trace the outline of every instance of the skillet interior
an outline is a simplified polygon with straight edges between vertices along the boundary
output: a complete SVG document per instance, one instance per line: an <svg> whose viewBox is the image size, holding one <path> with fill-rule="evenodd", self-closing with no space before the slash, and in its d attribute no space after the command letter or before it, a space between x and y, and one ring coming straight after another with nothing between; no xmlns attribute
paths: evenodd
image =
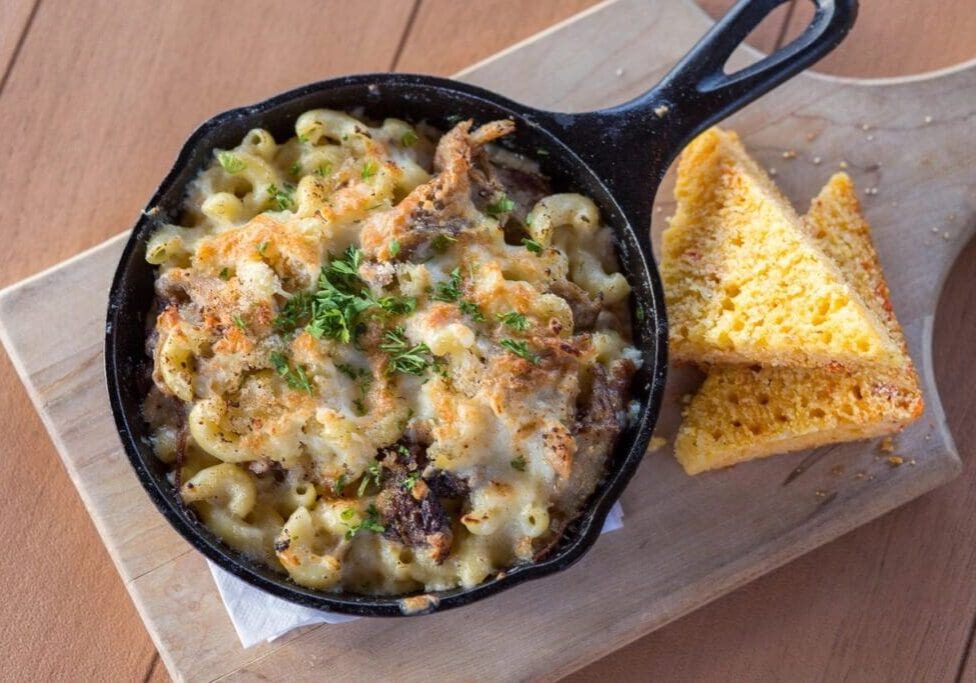
<svg viewBox="0 0 976 683"><path fill-rule="evenodd" d="M317 592L298 585L227 547L180 504L177 492L165 477L167 467L154 457L140 409L149 386L149 359L145 353L146 318L153 296L154 268L145 261L146 240L158 223L177 220L186 186L211 159L212 149L234 147L252 127L266 128L280 141L292 136L294 121L303 111L323 107L349 111L360 110L368 118L398 117L414 122L424 120L446 131L458 117L473 117L477 123L508 117L515 119L518 130L503 144L539 161L557 191L573 189L592 198L600 208L604 222L613 229L621 266L634 292L631 297L635 344L643 351L644 363L633 383L633 397L642 405L638 421L623 431L608 461L606 475L584 509L546 556L536 563L514 567L503 575L468 589L460 588L438 593L430 610L462 606L527 580L563 570L581 557L595 542L607 513L633 474L644 453L660 408L666 369L666 327L661 286L650 254L648 226L636 232L600 178L546 128L558 130L565 116L531 109L472 86L437 78L396 74L346 77L309 85L280 95L259 104L226 112L204 123L185 144L174 165L143 212L125 248L111 288L106 331L106 371L111 404L123 445L145 489L166 518L189 542L224 569L277 596L317 609L367 616L401 616L400 598ZM663 169L641 169L648 179L658 180ZM642 199L649 206L657 187L647 186Z"/></svg>

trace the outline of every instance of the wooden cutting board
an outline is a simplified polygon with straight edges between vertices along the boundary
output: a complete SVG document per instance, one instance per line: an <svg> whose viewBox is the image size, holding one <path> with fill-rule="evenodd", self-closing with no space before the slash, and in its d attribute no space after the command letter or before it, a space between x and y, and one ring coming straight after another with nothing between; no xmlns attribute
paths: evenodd
<svg viewBox="0 0 976 683"><path fill-rule="evenodd" d="M648 456L622 499L627 515L624 530L603 537L578 565L558 575L525 585L471 607L413 620L365 619L343 625L310 627L248 650L241 649L202 557L167 526L137 482L120 447L108 406L102 371L102 339L107 288L124 241L123 235L0 293L0 334L172 676L200 681L222 677L316 679L375 678L552 679L581 666L805 552L951 479L961 467L944 420L932 374L931 327L943 276L976 225L976 152L971 145L976 124L976 64L926 77L868 82L808 75L798 77L730 121L802 211L833 171L845 166L860 188L892 289L894 302L925 384L927 413L895 441L905 464L894 468L872 443L862 442L783 456L692 479L683 474L666 447ZM460 77L537 106L576 111L619 103L651 85L707 28L711 22L691 3L623 0L602 5L464 72ZM658 432L671 440L682 396L695 381L685 373L672 373ZM657 238L672 207L668 180L660 191L653 230ZM52 318L71 334L50 335ZM743 49L733 59L743 64L755 55Z"/></svg>

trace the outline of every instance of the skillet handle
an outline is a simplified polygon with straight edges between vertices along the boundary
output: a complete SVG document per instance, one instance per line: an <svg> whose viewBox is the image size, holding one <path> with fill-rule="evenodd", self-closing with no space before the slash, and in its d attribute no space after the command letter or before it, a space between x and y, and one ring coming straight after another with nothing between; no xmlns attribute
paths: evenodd
<svg viewBox="0 0 976 683"><path fill-rule="evenodd" d="M725 63L753 29L775 9L788 0L739 0L704 36L658 85L635 99L608 109L555 118L552 123L554 129L562 129L562 139L603 178L631 222L643 236L645 226L649 226L652 199L658 183L675 157L694 136L745 106L819 60L840 43L849 31L856 17L858 0L811 0L817 8L811 23L799 37L756 63L729 75L724 72ZM625 151L627 163L618 163L622 154L607 154L607 150ZM650 254L649 245L643 247Z"/></svg>
<svg viewBox="0 0 976 683"><path fill-rule="evenodd" d="M724 67L731 54L772 11L789 0L739 0L704 36L653 90L623 105L619 109L639 110L646 115L651 115L663 105L674 110L676 115L669 126L669 141L679 149L694 136L753 101L819 60L840 43L853 25L857 12L857 0L812 0L816 8L812 21L799 37L759 61L732 74L725 73Z"/></svg>

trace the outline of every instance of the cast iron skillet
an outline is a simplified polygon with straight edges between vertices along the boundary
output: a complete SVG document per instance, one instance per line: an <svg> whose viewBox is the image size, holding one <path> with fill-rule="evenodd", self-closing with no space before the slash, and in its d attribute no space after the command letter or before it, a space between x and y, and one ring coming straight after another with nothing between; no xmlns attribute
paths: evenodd
<svg viewBox="0 0 976 683"><path fill-rule="evenodd" d="M105 350L108 391L119 434L135 472L157 507L182 536L221 568L274 595L310 607L364 616L397 616L403 614L398 598L316 592L299 586L226 547L178 503L178 495L165 478L166 467L153 456L140 408L149 386L145 350L146 318L153 296L154 269L145 260L146 240L159 222L177 220L186 186L212 158L212 149L234 147L252 127L264 127L280 140L292 136L294 120L304 111L317 108L348 110L363 106L366 116L378 119L389 116L416 121L425 120L446 130L455 116L472 117L479 123L502 118L514 119L518 130L507 143L542 162L543 169L560 189L574 189L594 199L615 236L621 264L633 291L635 339L643 354L643 367L635 381L634 392L641 405L639 419L620 436L603 480L579 516L545 557L470 588L439 592L430 609L445 609L468 604L530 579L568 568L594 544L608 511L634 473L644 453L658 415L665 381L667 330L662 289L651 251L649 232L651 208L657 186L672 160L692 137L819 60L841 41L855 20L857 0L815 0L816 14L804 33L792 43L755 64L729 76L723 70L729 55L764 18L785 0L740 0L691 50L656 87L632 101L604 110L573 115L540 111L474 86L439 78L399 74L376 74L345 77L304 86L257 104L219 114L194 131L139 219L125 248L110 291Z"/></svg>

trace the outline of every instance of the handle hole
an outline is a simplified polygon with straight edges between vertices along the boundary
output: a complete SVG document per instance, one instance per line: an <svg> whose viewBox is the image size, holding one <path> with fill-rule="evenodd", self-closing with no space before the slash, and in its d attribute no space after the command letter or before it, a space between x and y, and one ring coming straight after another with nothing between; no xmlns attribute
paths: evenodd
<svg viewBox="0 0 976 683"><path fill-rule="evenodd" d="M794 33L798 36L806 24L796 24L794 9L797 5L808 5L800 0L791 0L775 8L748 34L744 42L762 54L749 53L737 55L733 60L733 66L731 72L728 61L723 67L723 71L727 77L740 70L756 64L785 43L785 35L789 27L795 24L799 27ZM713 17L721 16L721 12L712 12ZM812 18L812 10L808 15Z"/></svg>

